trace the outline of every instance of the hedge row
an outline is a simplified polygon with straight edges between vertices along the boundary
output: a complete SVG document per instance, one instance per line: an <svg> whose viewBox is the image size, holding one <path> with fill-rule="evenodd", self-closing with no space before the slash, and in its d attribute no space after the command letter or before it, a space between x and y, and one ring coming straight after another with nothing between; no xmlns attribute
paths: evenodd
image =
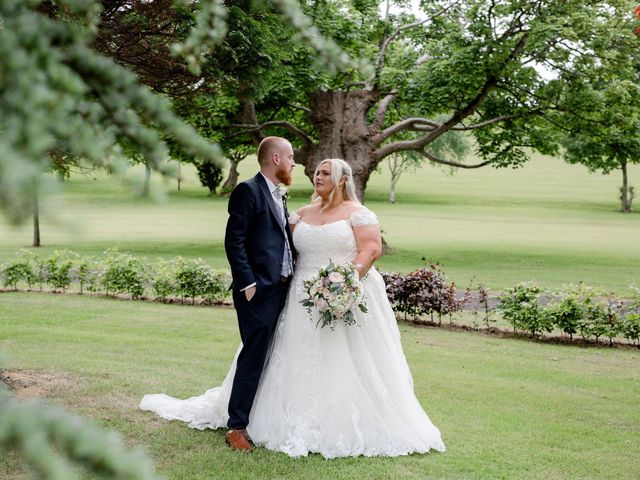
<svg viewBox="0 0 640 480"><path fill-rule="evenodd" d="M526 332L532 337L557 329L572 339L578 333L582 339L594 339L598 341L602 338L607 338L610 345L615 337L624 337L640 347L640 288L632 286L630 299L624 300L612 294L604 294L599 290L582 285L568 287L559 291L545 289L531 282L517 284L498 298L500 302L497 308L516 331Z"/></svg>
<svg viewBox="0 0 640 480"><path fill-rule="evenodd" d="M29 289L46 287L57 292L75 288L79 293L90 292L133 298L150 298L164 302L190 299L192 303L220 304L228 297L229 272L212 270L202 259L148 260L110 249L100 257L81 256L71 251L57 251L49 258L42 258L33 252L24 250L16 259L0 267L0 280L4 286L16 290L23 284ZM572 339L577 335L586 340L608 338L610 345L615 337L624 337L640 347L640 289L632 286L630 299L625 300L582 285L551 291L530 282L517 284L499 296L496 310L517 332L524 332L534 337L557 329ZM492 321L488 290L480 286L473 296L470 288L459 292L453 283L448 283L440 265L432 265L407 274L383 273L389 299L395 312L419 322L427 314L434 323L436 315L440 325L443 316L452 314L465 308L474 311L475 325L479 311L483 311L486 328Z"/></svg>
<svg viewBox="0 0 640 480"><path fill-rule="evenodd" d="M567 287L561 290L545 289L531 282L521 283L507 290L497 298L497 305L491 308L488 290L481 285L473 295L470 289L457 291L454 283L448 284L446 278L439 265L432 265L407 274L383 273L387 288L387 295L395 312L418 322L423 321L425 315L429 315L433 324L436 315L440 325L443 316L465 309L474 311L474 328L478 323L477 319L479 311L484 314L484 323L488 329L494 321L490 313L495 310L513 327L514 331L525 333L532 337L558 330L572 341L577 333L584 341L593 339L597 342L606 337L611 345L614 338L625 338L640 347L640 289L631 285L631 296L625 299L582 285Z"/></svg>
<svg viewBox="0 0 640 480"><path fill-rule="evenodd" d="M150 260L134 256L113 249L106 251L101 257L81 256L71 251L56 251L51 257L43 258L35 253L25 250L13 261L3 265L0 271L0 280L5 288L17 289L24 284L29 290L36 288L64 292L70 289L75 289L81 294L86 292L103 293L109 296L122 296L134 299L149 298L164 302L190 299L192 303L198 302L212 304L222 303L228 295L230 276L228 272L213 270L202 259L186 259L179 257L173 260Z"/></svg>

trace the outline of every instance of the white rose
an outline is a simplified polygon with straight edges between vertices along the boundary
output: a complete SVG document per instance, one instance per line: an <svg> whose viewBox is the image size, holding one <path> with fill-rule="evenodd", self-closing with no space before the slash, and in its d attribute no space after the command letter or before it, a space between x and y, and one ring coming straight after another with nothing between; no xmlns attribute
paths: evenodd
<svg viewBox="0 0 640 480"><path fill-rule="evenodd" d="M333 271L329 276L329 280L333 283L340 283L344 282L345 278L344 277L341 273Z"/></svg>
<svg viewBox="0 0 640 480"><path fill-rule="evenodd" d="M353 305L355 300L353 297L345 297L344 300L343 304L345 308L345 311L349 310Z"/></svg>
<svg viewBox="0 0 640 480"><path fill-rule="evenodd" d="M329 303L329 304L332 308L336 308L342 304L341 298L338 296L330 298Z"/></svg>

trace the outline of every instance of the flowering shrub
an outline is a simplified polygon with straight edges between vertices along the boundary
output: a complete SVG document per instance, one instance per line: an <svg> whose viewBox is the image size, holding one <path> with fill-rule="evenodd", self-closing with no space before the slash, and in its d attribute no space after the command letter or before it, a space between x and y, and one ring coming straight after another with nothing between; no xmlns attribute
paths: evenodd
<svg viewBox="0 0 640 480"><path fill-rule="evenodd" d="M77 254L66 251L58 251L56 250L53 255L42 263L43 268L40 269L40 279L46 281L47 284L52 287L54 291L60 290L64 291L71 285L71 272L74 260L78 258Z"/></svg>
<svg viewBox="0 0 640 480"><path fill-rule="evenodd" d="M72 266L70 274L73 283L78 283L79 287L79 293L83 294L85 287L89 291L94 292L98 291L101 278L105 270L101 262L91 257L77 257Z"/></svg>
<svg viewBox="0 0 640 480"><path fill-rule="evenodd" d="M568 334L571 340L573 335L577 333L583 317L583 310L580 297L580 292L572 288L565 293L560 291L558 294L558 301L549 305L543 312L549 322L559 328L564 334Z"/></svg>
<svg viewBox="0 0 640 480"><path fill-rule="evenodd" d="M192 298L192 305L197 297L201 297L210 304L215 303L221 303L227 295L229 281L229 276L226 272L216 271L212 270L202 259L188 260L179 257L176 262L174 278L174 284L175 290L181 298Z"/></svg>
<svg viewBox="0 0 640 480"><path fill-rule="evenodd" d="M519 330L528 332L531 337L544 332L549 332L553 329L553 325L548 316L543 315L543 310L540 304L540 296L545 292L542 288L531 282L521 283L509 289L499 298L500 302L498 309L502 314L503 318L507 320L513 326L514 330Z"/></svg>
<svg viewBox="0 0 640 480"><path fill-rule="evenodd" d="M36 263L32 254L26 250L21 250L20 255L14 262L7 265L3 265L0 269L0 278L4 287L9 287L14 290L18 290L18 284L22 282L26 283L30 291L33 284L37 279Z"/></svg>
<svg viewBox="0 0 640 480"><path fill-rule="evenodd" d="M389 300L395 312L404 313L405 320L410 314L416 322L420 316L428 314L434 319L434 314L438 315L440 324L442 315L451 314L460 310L468 298L469 290L461 299L456 296L455 282L447 286L446 278L439 265L432 265L427 268L421 268L408 274L390 273L383 273Z"/></svg>
<svg viewBox="0 0 640 480"><path fill-rule="evenodd" d="M111 249L105 252L103 257L97 258L82 256L70 251L57 251L50 257L43 259L33 252L23 251L16 260L0 267L0 276L3 286L17 290L20 284L26 284L30 290L34 282L40 282L41 291L44 285L48 285L53 291L66 290L73 287L80 295L86 291L116 296L127 295L133 299L137 299L147 294L157 300L165 302L177 297L191 299L193 304L198 299L209 304L222 303L228 295L230 276L227 271L217 271L210 268L201 260L188 260L181 258L169 261L165 260L150 261Z"/></svg>
<svg viewBox="0 0 640 480"><path fill-rule="evenodd" d="M631 289L633 293L632 299L629 306L629 311L623 318L621 324L621 332L625 338L629 339L640 348L640 288L631 285Z"/></svg>
<svg viewBox="0 0 640 480"><path fill-rule="evenodd" d="M630 313L624 317L624 319L621 324L621 332L625 338L631 341L640 348L640 313Z"/></svg>
<svg viewBox="0 0 640 480"><path fill-rule="evenodd" d="M20 261L7 266L3 268L1 275L3 286L12 288L13 290L17 290L18 283L22 281L26 281L31 289L31 284L35 276L31 266L28 262Z"/></svg>
<svg viewBox="0 0 640 480"><path fill-rule="evenodd" d="M583 339L588 339L592 337L597 341L604 336L608 337L610 345L613 338L617 336L621 331L621 314L624 307L622 302L614 296L610 295L603 297L599 291L592 288L580 287L580 303L582 312L582 316L578 325L580 333Z"/></svg>
<svg viewBox="0 0 640 480"><path fill-rule="evenodd" d="M192 303L195 303L195 297L200 297L205 293L207 282L209 281L210 269L201 259L193 260L192 259L186 260L182 257L178 257L175 277L176 283L176 291L182 299L187 298L192 298Z"/></svg>
<svg viewBox="0 0 640 480"><path fill-rule="evenodd" d="M228 295L229 287L231 283L231 277L230 272L223 270L213 270L208 274L206 285L202 296L209 305L222 303Z"/></svg>
<svg viewBox="0 0 640 480"><path fill-rule="evenodd" d="M177 290L175 262L162 260L156 264L155 272L151 281L151 284L155 299L164 302L166 302L170 296L174 294Z"/></svg>
<svg viewBox="0 0 640 480"><path fill-rule="evenodd" d="M106 267L101 279L107 295L111 292L112 295L129 293L134 300L141 297L144 292L145 278L145 274L144 263L139 259L127 254L120 253L116 250L107 250Z"/></svg>
<svg viewBox="0 0 640 480"><path fill-rule="evenodd" d="M477 315L478 308L482 308L484 312L484 323L486 328L489 329L490 327L490 323L494 322L495 324L496 320L490 316L489 297L489 289L482 284L480 284L477 291L478 295L477 306L474 311L474 315Z"/></svg>
<svg viewBox="0 0 640 480"><path fill-rule="evenodd" d="M603 337L607 337L611 346L614 338L621 336L640 346L640 289L632 287L636 293L631 303L611 294L604 295L599 290L582 285L570 286L563 290L552 292L547 291L545 296L551 300L546 306L541 305L539 300L545 291L532 283L522 283L508 290L499 298L500 302L498 308L515 329L529 332L533 336L557 328L572 339L574 334L579 333L583 340L594 339L597 343Z"/></svg>

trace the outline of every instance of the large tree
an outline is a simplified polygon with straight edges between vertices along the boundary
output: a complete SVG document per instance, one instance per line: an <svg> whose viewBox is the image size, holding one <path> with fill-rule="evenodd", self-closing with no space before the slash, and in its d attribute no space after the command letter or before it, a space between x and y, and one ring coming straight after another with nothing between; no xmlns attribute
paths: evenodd
<svg viewBox="0 0 640 480"><path fill-rule="evenodd" d="M634 190L629 181L628 165L640 163L640 42L637 29L638 20L631 15L632 7L628 2L626 8L617 10L617 21L613 27L598 31L574 61L575 69L560 74L568 80L560 102L561 108L549 117L563 134L563 155L568 162L586 166L591 171L598 171L606 174L616 171L620 172L622 179L620 190L620 211L631 213ZM607 55L595 55L596 50L605 51ZM640 18L640 6L635 12Z"/></svg>
<svg viewBox="0 0 640 480"><path fill-rule="evenodd" d="M616 171L620 171L622 183L620 189L620 211L627 213L631 213L634 188L630 185L628 169L629 164L640 163L640 91L639 78L634 81L617 79L601 83L596 82L583 85L570 93L581 96L579 100L567 98L583 105L585 101L589 101L591 109L581 115L571 115L563 126L569 129L563 143L565 159L570 163L582 164L594 172L598 171L606 174Z"/></svg>
<svg viewBox="0 0 640 480"><path fill-rule="evenodd" d="M273 88L263 96L239 95L243 122L236 124L237 131L265 134L277 132L289 135L297 143L296 159L310 176L322 158L339 157L346 159L354 169L359 196L363 197L370 175L385 157L407 151L415 152L435 163L463 168L518 166L524 162L531 148L547 153L556 153L559 135L551 135L546 116L559 108L560 93L572 79L559 74L574 68L574 58L583 46L598 47L593 41L594 32L614 27L616 14L628 1L522 0L438 1L421 2L421 14L393 13L386 3L380 8L377 2L340 0L331 2L305 2L305 12L326 35L331 36L351 55L368 60L375 68L369 76L356 69L342 69L333 75L317 74L302 55L272 76ZM469 164L438 157L430 146L439 138L452 131L468 131L475 139L480 162ZM600 48L594 56L607 54Z"/></svg>

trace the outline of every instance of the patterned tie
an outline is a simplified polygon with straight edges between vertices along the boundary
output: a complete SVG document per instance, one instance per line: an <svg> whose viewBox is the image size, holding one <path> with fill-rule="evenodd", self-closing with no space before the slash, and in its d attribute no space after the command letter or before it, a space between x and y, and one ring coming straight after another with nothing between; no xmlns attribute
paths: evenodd
<svg viewBox="0 0 640 480"><path fill-rule="evenodd" d="M279 186L277 186L273 191L274 197L281 200L282 204L278 201L274 201L277 210L280 217L281 225L286 228L287 219L289 215L286 202L286 195L287 189ZM281 275L285 277L290 276L293 272L292 254L288 236L285 236L285 249L283 253L283 258Z"/></svg>
<svg viewBox="0 0 640 480"><path fill-rule="evenodd" d="M274 190L274 196L282 202L282 204L277 201L274 202L277 208L280 218L281 225L285 225L288 215L285 194L286 196L286 189L277 185Z"/></svg>

